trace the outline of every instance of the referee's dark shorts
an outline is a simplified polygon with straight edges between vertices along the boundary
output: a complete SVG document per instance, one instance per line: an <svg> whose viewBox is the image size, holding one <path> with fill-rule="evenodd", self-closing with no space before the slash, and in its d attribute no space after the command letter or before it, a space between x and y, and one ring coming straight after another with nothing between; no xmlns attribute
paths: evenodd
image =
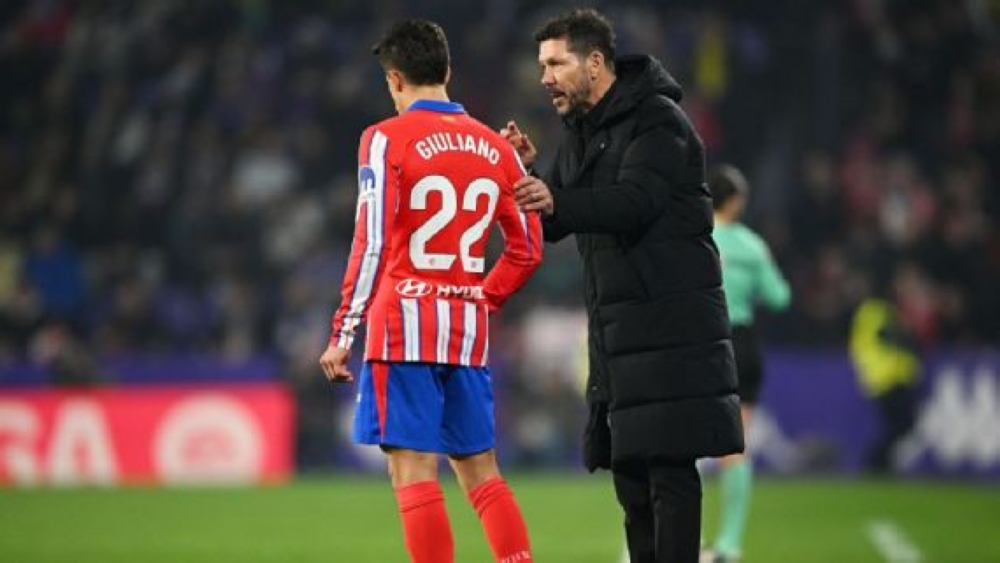
<svg viewBox="0 0 1000 563"><path fill-rule="evenodd" d="M753 325L734 325L733 330L733 343L738 381L738 392L740 399L743 404L753 405L757 404L763 378L763 356L758 337Z"/></svg>

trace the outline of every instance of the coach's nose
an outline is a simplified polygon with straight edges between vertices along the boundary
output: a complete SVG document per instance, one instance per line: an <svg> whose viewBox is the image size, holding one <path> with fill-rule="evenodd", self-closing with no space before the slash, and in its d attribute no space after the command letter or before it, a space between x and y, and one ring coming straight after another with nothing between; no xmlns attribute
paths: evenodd
<svg viewBox="0 0 1000 563"><path fill-rule="evenodd" d="M546 87L553 86L555 83L554 75L549 66L543 66L540 81L541 84Z"/></svg>

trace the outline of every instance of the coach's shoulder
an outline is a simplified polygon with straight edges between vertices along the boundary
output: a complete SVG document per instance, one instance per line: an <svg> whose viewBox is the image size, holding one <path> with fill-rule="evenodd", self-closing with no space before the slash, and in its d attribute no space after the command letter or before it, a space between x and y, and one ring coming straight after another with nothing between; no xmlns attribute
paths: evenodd
<svg viewBox="0 0 1000 563"><path fill-rule="evenodd" d="M670 97L660 94L655 94L646 97L637 107L635 117L637 124L637 131L642 131L660 127L668 128L679 132L690 128L690 123L682 108Z"/></svg>

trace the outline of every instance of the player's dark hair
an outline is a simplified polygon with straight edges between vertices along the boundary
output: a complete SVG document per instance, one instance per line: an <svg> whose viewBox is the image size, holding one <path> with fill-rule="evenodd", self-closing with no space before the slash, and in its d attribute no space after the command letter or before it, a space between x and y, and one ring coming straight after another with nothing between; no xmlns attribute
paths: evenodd
<svg viewBox="0 0 1000 563"><path fill-rule="evenodd" d="M606 66L614 72L615 46L616 36L611 22L597 10L589 8L578 8L550 19L535 31L534 38L537 43L553 39L565 39L571 52L584 59L596 50L604 56Z"/></svg>
<svg viewBox="0 0 1000 563"><path fill-rule="evenodd" d="M713 199L713 208L718 210L732 198L738 195L746 196L749 190L748 184L744 176L736 167L727 164L723 164L714 167L709 171L707 183Z"/></svg>
<svg viewBox="0 0 1000 563"><path fill-rule="evenodd" d="M420 19L411 19L394 24L383 37L373 46L372 50L385 70L396 70L402 73L408 82L414 85L437 85L446 83L450 61L450 57L447 39L441 26L429 21Z"/></svg>

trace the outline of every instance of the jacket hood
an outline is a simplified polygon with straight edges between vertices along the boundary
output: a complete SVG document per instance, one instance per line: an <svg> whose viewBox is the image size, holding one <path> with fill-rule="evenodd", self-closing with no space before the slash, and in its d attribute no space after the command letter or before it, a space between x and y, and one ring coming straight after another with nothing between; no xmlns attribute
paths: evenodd
<svg viewBox="0 0 1000 563"><path fill-rule="evenodd" d="M604 116L603 122L619 114L631 110L643 100L652 95L663 95L679 103L683 96L683 90L677 81L673 78L656 58L646 55L630 55L615 59L617 85L613 97Z"/></svg>

